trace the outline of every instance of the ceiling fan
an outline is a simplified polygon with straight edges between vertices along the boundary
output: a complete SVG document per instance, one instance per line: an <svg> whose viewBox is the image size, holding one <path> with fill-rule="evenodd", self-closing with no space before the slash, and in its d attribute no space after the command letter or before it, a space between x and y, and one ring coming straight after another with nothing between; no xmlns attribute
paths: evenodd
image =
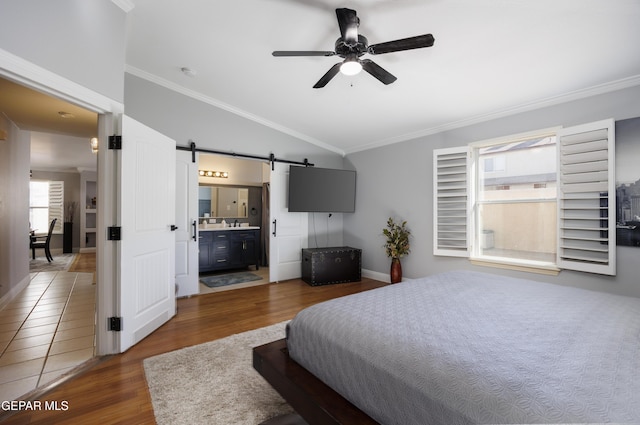
<svg viewBox="0 0 640 425"><path fill-rule="evenodd" d="M367 38L357 33L360 22L355 10L344 8L337 8L336 13L341 35L335 43L335 51L275 51L271 54L276 57L307 56L330 56L339 55L345 61L335 64L312 88L323 88L339 71L346 75L355 75L363 69L371 75L386 85L393 83L397 78L393 75L369 59L359 59L366 53L374 55L421 48L430 47L434 44L434 37L430 34L421 35L377 44L369 45Z"/></svg>

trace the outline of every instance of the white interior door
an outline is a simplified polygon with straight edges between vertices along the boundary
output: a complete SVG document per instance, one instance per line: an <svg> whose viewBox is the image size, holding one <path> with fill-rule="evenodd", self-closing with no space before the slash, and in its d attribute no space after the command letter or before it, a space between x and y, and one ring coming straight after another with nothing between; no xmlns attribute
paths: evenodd
<svg viewBox="0 0 640 425"><path fill-rule="evenodd" d="M119 350L123 352L141 340L175 315L176 308L175 291L175 232L171 229L175 222L175 178L176 158L175 141L128 117L122 116L121 178L119 183L121 238L120 245L118 291L122 323L119 335Z"/></svg>
<svg viewBox="0 0 640 425"><path fill-rule="evenodd" d="M175 204L177 228L175 232L176 253L175 270L178 297L193 295L199 293L198 278L198 169L198 154L196 153L195 163L192 159L192 153L185 151L176 151L176 200Z"/></svg>
<svg viewBox="0 0 640 425"><path fill-rule="evenodd" d="M308 247L308 213L289 213L287 196L288 190L289 165L279 163L275 163L270 175L270 184L271 188L270 197L270 252L269 269L270 281L274 282L301 277L302 249Z"/></svg>

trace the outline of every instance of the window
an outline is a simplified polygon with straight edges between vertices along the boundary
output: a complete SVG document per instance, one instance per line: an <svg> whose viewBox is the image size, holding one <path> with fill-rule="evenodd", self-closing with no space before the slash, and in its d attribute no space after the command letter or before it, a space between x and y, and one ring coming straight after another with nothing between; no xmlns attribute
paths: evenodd
<svg viewBox="0 0 640 425"><path fill-rule="evenodd" d="M550 130L476 143L464 147L434 150L434 255L461 256L477 260L514 266L568 269L615 275L615 199L608 198L615 195L614 157L614 120L606 120L574 127Z"/></svg>
<svg viewBox="0 0 640 425"><path fill-rule="evenodd" d="M483 167L485 172L496 172L505 171L505 166L506 160L505 155L497 155L489 153L483 158Z"/></svg>
<svg viewBox="0 0 640 425"><path fill-rule="evenodd" d="M30 204L29 219L31 228L41 234L48 232L50 222L55 218L58 218L54 229L54 233L62 233L64 188L64 182L60 181L30 181Z"/></svg>
<svg viewBox="0 0 640 425"><path fill-rule="evenodd" d="M522 264L545 266L554 266L556 257L556 171L557 165L555 133L539 135L518 140L501 141L472 147L472 157L477 164L475 180L475 241L471 256L478 259L507 262L515 261ZM533 190L538 185L547 185L545 190ZM500 167L496 168L496 158L500 158Z"/></svg>

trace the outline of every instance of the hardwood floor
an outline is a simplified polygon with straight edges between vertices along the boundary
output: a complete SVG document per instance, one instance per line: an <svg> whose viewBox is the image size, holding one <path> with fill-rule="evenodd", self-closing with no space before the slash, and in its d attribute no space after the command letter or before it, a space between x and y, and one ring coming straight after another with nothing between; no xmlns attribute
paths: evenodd
<svg viewBox="0 0 640 425"><path fill-rule="evenodd" d="M364 278L360 282L312 287L300 280L295 280L204 295L178 300L178 312L175 317L141 342L123 354L107 357L87 371L44 394L39 394L34 398L42 403L54 401L63 409L66 404L68 409L56 411L46 410L21 411L5 419L2 424L155 424L152 406L145 379L142 362L145 358L291 319L301 309L322 301L383 286L385 283ZM6 412L0 411L6 418Z"/></svg>
<svg viewBox="0 0 640 425"><path fill-rule="evenodd" d="M96 253L94 252L92 253L78 253L74 261L71 265L68 270L70 272L96 272Z"/></svg>

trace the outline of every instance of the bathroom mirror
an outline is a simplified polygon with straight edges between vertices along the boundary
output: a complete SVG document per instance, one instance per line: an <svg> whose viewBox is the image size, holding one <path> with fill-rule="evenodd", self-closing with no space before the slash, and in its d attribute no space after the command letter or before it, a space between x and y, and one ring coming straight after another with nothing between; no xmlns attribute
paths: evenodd
<svg viewBox="0 0 640 425"><path fill-rule="evenodd" d="M248 188L228 186L199 185L199 217L224 218L248 218L248 213L249 192Z"/></svg>

